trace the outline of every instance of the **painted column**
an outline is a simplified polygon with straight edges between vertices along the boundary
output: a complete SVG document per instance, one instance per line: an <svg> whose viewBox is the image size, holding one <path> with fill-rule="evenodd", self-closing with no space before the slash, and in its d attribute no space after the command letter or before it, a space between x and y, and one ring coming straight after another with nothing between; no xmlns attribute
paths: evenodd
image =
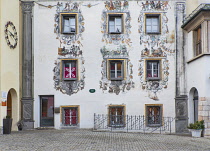
<svg viewBox="0 0 210 151"><path fill-rule="evenodd" d="M188 111L187 102L188 98L186 94L186 71L184 45L184 33L182 28L181 27L183 23L185 12L185 3L181 2L177 2L176 5L176 95L175 102L176 120L175 124L176 128L176 133L186 133L188 132L187 128L188 122Z"/></svg>
<svg viewBox="0 0 210 151"><path fill-rule="evenodd" d="M22 100L21 98L22 104L22 118L24 122L24 129L32 129L34 128L33 111L33 107L34 99L32 91L33 91L33 76L32 54L32 11L34 4L32 1L23 1L21 2L22 10L23 31L22 40L23 38L22 49L22 74Z"/></svg>

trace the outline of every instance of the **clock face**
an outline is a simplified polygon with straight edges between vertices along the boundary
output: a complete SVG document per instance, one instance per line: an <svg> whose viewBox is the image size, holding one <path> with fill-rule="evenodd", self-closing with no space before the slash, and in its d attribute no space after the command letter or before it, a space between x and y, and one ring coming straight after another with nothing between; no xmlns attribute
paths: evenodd
<svg viewBox="0 0 210 151"><path fill-rule="evenodd" d="M17 33L16 29L14 25L11 21L8 21L6 25L5 26L5 38L8 46L12 49L16 48L18 40Z"/></svg>

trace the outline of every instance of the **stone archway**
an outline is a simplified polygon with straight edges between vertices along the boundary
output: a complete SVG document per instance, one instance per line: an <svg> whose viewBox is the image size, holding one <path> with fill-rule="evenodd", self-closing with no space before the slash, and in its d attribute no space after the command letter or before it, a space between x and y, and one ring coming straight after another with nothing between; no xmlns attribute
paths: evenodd
<svg viewBox="0 0 210 151"><path fill-rule="evenodd" d="M12 126L12 130L17 130L17 125L16 125L18 121L19 117L19 103L16 90L12 88L8 91L7 100L7 115L11 117L13 119Z"/></svg>
<svg viewBox="0 0 210 151"><path fill-rule="evenodd" d="M198 90L194 87L192 88L191 89L189 95L189 123L193 123L197 121L198 119L198 103L199 97Z"/></svg>

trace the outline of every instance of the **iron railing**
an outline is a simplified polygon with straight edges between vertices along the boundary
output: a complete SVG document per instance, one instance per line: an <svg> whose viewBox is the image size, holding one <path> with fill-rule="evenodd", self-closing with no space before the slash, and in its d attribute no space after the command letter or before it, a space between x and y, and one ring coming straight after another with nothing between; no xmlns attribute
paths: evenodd
<svg viewBox="0 0 210 151"><path fill-rule="evenodd" d="M174 119L176 118L168 117L162 117L160 121L160 123L150 123L150 122L149 118L143 115L121 115L115 116L117 115L96 114L95 112L94 117L94 130L99 130L99 131L103 130L108 131L115 131L134 132L153 133L159 133L166 132L171 134L172 130L172 127L176 127L173 125L175 124Z"/></svg>

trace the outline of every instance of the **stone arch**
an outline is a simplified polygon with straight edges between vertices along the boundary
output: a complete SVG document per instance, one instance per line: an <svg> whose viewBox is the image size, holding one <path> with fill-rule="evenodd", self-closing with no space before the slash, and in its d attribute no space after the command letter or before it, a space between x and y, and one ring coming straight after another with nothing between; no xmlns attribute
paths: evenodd
<svg viewBox="0 0 210 151"><path fill-rule="evenodd" d="M189 103L188 101L189 105L188 111L189 115L188 113L189 117L189 123L193 123L198 120L198 109L199 95L198 90L194 87L192 88L191 89L189 93Z"/></svg>
<svg viewBox="0 0 210 151"><path fill-rule="evenodd" d="M19 119L19 103L17 93L15 89L13 88L12 88L8 91L7 100L7 115L11 116L12 120L13 118L12 126L12 130L17 130L16 122L17 123Z"/></svg>

